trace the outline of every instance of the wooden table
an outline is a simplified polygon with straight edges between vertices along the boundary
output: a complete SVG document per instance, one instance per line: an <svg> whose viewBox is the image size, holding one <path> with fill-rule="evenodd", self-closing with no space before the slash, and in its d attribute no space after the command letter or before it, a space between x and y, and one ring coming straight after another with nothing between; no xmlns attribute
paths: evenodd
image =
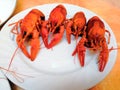
<svg viewBox="0 0 120 90"><path fill-rule="evenodd" d="M64 3L68 3L78 5L82 7L86 8L94 12L103 18L111 27L116 38L118 46L120 47L120 37L119 33L120 27L120 8L118 8L109 4L110 3L100 0L18 0L17 3L17 5L15 10L12 16L13 16L21 11L34 6L38 5L42 5L42 4L60 2ZM113 68L109 74L105 79L95 86L90 89L91 90L120 90L120 86L119 88L120 82L120 51L119 49L117 57L116 62ZM23 90L21 89L13 84L12 83L13 90Z"/></svg>

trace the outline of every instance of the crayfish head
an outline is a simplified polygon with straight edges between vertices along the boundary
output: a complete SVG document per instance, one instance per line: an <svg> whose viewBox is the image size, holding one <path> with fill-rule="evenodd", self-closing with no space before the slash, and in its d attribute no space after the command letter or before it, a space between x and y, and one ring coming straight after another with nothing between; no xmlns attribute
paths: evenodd
<svg viewBox="0 0 120 90"><path fill-rule="evenodd" d="M87 26L86 33L87 31L87 36L86 36L88 40L87 44L85 45L88 47L90 47L94 49L95 50L97 50L101 48L103 41L105 33L105 28L103 22L97 17L95 16L93 17L88 21Z"/></svg>
<svg viewBox="0 0 120 90"><path fill-rule="evenodd" d="M95 38L98 42L99 41L103 38L104 38L105 33L105 29L100 27L99 24L100 23L96 21L93 26L89 31L88 34L90 38L94 40Z"/></svg>
<svg viewBox="0 0 120 90"><path fill-rule="evenodd" d="M59 5L55 7L51 12L49 17L49 21L51 26L51 30L53 33L55 29L61 25L62 25L66 18L67 12L64 6L63 5Z"/></svg>
<svg viewBox="0 0 120 90"><path fill-rule="evenodd" d="M84 28L86 24L86 18L84 13L82 12L77 12L74 16L72 20L73 20L73 29L72 34L73 32L76 36L76 33L78 35L82 34Z"/></svg>
<svg viewBox="0 0 120 90"><path fill-rule="evenodd" d="M82 12L78 12L74 15L73 19L74 25L75 25L82 29L85 25L86 23L86 18L84 13Z"/></svg>
<svg viewBox="0 0 120 90"><path fill-rule="evenodd" d="M37 16L42 20L45 20L45 16L40 10L36 9L33 9L29 12L32 13ZM32 18L34 18L33 16Z"/></svg>

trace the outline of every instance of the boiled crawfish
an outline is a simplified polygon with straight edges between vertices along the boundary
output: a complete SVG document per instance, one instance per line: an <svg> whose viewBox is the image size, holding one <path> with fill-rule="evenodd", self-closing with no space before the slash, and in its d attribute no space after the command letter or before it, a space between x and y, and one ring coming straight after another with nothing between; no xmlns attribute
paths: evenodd
<svg viewBox="0 0 120 90"><path fill-rule="evenodd" d="M85 54L84 56L85 52L85 46L91 50L95 51L100 50L99 58L97 59L99 59L98 64L99 62L99 70L101 73L104 69L108 60L109 55L109 51L110 51L108 48L108 47L105 36L105 32L107 32L109 36L108 39L108 45L110 41L110 32L106 30L105 29L104 23L96 16L94 16L90 19L89 20L87 24L87 27L82 37L82 39L81 39L76 47L76 48L72 55L76 55L74 54L78 53L79 59L81 61L81 65L84 66L84 60Z"/></svg>
<svg viewBox="0 0 120 90"><path fill-rule="evenodd" d="M86 22L86 18L83 12L79 11L81 12L77 12L73 17L74 18L68 19L68 20L66 24L66 37L69 44L71 43L71 34L73 34L76 38L77 39L79 35L82 35L85 28Z"/></svg>
<svg viewBox="0 0 120 90"><path fill-rule="evenodd" d="M87 41L85 45L92 50L97 51L95 50L100 50L100 54L98 59L99 59L98 63L99 61L99 71L101 71L101 73L104 69L108 60L109 55L109 51L105 36L105 32L107 32L109 36L108 39L108 45L110 42L110 32L106 30L105 29L104 23L96 16L92 17L88 22L86 32L87 32L86 39L87 37Z"/></svg>
<svg viewBox="0 0 120 90"><path fill-rule="evenodd" d="M44 15L40 10L36 9L32 9L24 18L13 24L15 24L15 25L11 31L12 33L17 34L17 36L16 41L18 46L22 51L25 55L33 61L36 57L39 51L40 47L40 39L39 41L40 32L39 34L41 27L42 20L43 21L45 20L45 16ZM29 46L30 44L31 48L30 53L28 52L27 47L28 44ZM18 26L20 26L20 31L18 30ZM12 23L11 25L13 25ZM26 44L27 42L27 45Z"/></svg>
<svg viewBox="0 0 120 90"><path fill-rule="evenodd" d="M51 12L49 16L48 20L47 20L44 22L43 23L41 31L41 34L45 47L49 49L50 48L51 48L60 42L62 38L64 33L64 28L65 30L64 26L64 22L66 19L67 12L65 7L63 5L59 5L55 7ZM52 39L51 39L49 44L49 42L48 37L49 39L49 35L52 35Z"/></svg>

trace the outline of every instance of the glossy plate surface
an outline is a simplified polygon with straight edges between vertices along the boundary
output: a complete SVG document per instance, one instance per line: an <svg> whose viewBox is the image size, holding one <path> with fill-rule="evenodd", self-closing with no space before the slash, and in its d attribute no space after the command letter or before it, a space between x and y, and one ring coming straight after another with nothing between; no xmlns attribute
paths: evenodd
<svg viewBox="0 0 120 90"><path fill-rule="evenodd" d="M10 84L9 83L7 79L1 70L0 71L0 90L11 90Z"/></svg>
<svg viewBox="0 0 120 90"><path fill-rule="evenodd" d="M0 16L0 25L1 25L10 17L14 10L16 5L16 0L0 0L0 13L1 11Z"/></svg>
<svg viewBox="0 0 120 90"><path fill-rule="evenodd" d="M24 56L20 49L18 49L11 66L10 70L14 72L8 72L6 75L12 82L25 89L30 90L80 90L84 90L89 88L95 85L105 78L105 77L110 71L115 63L117 51L115 50L111 51L107 65L104 71L105 72L99 72L98 69L97 59L98 57L98 53L92 53L88 50L86 51L85 62L85 67L82 68L79 64L79 60L78 60L77 56L73 57L71 55L75 47L76 43L75 39L72 36L72 42L69 46L66 41L65 34L61 42L52 49L47 50L46 48L41 48L39 53L37 57L34 62L31 62L28 58ZM40 10L45 14L47 20L49 14L54 7L58 5L58 4L54 3L56 4L47 4L34 7L31 8L23 11L11 18L5 25L2 29L0 33L0 43L1 41L0 48L0 58L2 58L2 60L0 60L0 65L5 68L8 68L8 66L10 62L12 56L17 47L16 41L15 39L16 35L12 34L10 31L13 26L7 26L10 24L19 20L20 19L24 18L24 17L31 9L36 8ZM83 11L84 12L87 19L87 20L93 16L97 15L96 14L84 8L77 6L69 4L66 4L62 3L62 5L64 5L67 10L67 18L71 18L75 13L79 11ZM117 47L116 42L116 40L112 31L108 24L101 18L105 24L105 28L110 31L111 35L110 44L109 43L109 48L113 46L113 47ZM44 47L43 43L40 47ZM42 44L42 41L40 37L40 41ZM34 82L34 87L33 85Z"/></svg>

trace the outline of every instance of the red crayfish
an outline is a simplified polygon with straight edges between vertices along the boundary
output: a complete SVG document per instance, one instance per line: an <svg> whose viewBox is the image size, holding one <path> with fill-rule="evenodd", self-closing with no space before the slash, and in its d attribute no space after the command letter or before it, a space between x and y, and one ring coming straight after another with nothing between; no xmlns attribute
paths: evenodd
<svg viewBox="0 0 120 90"><path fill-rule="evenodd" d="M42 29L41 30L41 34L45 47L49 49L50 48L51 48L60 42L63 36L65 28L64 27L64 21L66 20L66 16L67 12L65 7L63 5L59 5L55 7L51 12L47 21L43 22ZM49 38L48 40L49 35L52 35L52 39L50 40L50 44L49 42Z"/></svg>
<svg viewBox="0 0 120 90"><path fill-rule="evenodd" d="M91 48L89 49L95 51L97 50L100 50L99 58L97 59L99 59L98 64L99 62L99 70L101 73L104 69L108 60L109 55L109 51L110 51L108 48L108 47L105 36L105 32L107 32L109 34L108 41L108 45L110 41L110 32L106 30L105 29L104 23L96 16L95 16L90 19L89 20L87 24L87 27L81 39L77 45L75 50L74 51L72 55L74 56L77 52L78 54L81 65L82 66L84 66L84 59L85 55L84 55L85 53L85 49L86 51L85 45L87 48Z"/></svg>
<svg viewBox="0 0 120 90"><path fill-rule="evenodd" d="M85 28L86 30L86 18L83 12L78 12L72 17L74 18L69 19L66 24L66 37L69 44L71 43L71 35L72 33L75 37L77 39L79 35L83 35L84 33ZM78 53L80 55L78 55L80 62L81 66L84 66L84 61L83 63L85 55L83 52L85 52L85 47L82 46L84 46L84 42L85 40L84 39L86 38L82 38L78 45L77 46L77 47L73 53L72 55L76 54L77 50L79 50Z"/></svg>
<svg viewBox="0 0 120 90"><path fill-rule="evenodd" d="M11 31L12 33L17 34L17 36L16 41L18 46L22 51L25 55L33 61L36 57L39 51L40 47L40 42L39 38L40 34L39 32L40 32L42 20L43 21L45 20L45 16L44 15L40 10L36 9L32 9L24 18L15 23L9 25L11 25L15 24L15 25ZM30 45L31 47L30 54L27 49L27 45ZM18 30L18 26L20 26L20 31Z"/></svg>

